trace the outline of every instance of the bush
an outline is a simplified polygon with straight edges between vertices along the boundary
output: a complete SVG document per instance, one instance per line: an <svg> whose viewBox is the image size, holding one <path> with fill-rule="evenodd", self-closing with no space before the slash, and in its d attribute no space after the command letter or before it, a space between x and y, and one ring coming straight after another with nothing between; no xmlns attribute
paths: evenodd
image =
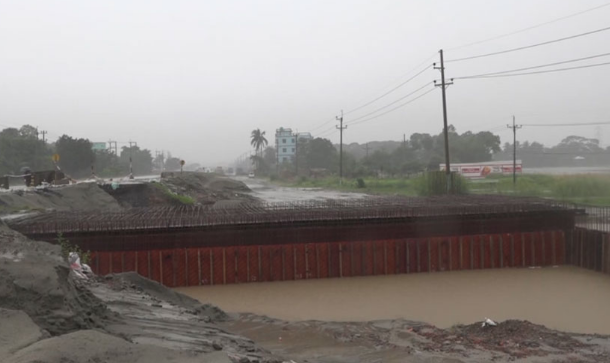
<svg viewBox="0 0 610 363"><path fill-rule="evenodd" d="M358 178L356 181L356 187L359 188L366 188L366 185L363 179L362 178Z"/></svg>
<svg viewBox="0 0 610 363"><path fill-rule="evenodd" d="M63 235L60 231L57 235L56 241L61 248L61 253L65 260L68 261L69 255L72 251L78 254L80 258L81 264L89 264L91 257L90 251L84 252L80 249L80 247L76 245L71 243L63 237Z"/></svg>

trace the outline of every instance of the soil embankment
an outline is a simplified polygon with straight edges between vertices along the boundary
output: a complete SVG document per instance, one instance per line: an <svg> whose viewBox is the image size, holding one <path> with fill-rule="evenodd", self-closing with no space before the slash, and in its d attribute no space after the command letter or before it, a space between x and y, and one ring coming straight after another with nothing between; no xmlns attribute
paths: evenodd
<svg viewBox="0 0 610 363"><path fill-rule="evenodd" d="M121 209L119 202L114 198L99 188L97 184L93 183L82 183L60 187L24 190L20 190L12 192L0 192L0 215L21 212L64 211L116 211Z"/></svg>
<svg viewBox="0 0 610 363"><path fill-rule="evenodd" d="M198 173L188 173L171 175L156 181L141 183L127 183L119 185L105 184L101 186L104 191L116 199L123 208L192 205L220 205L224 206L237 205L243 202L250 202L258 200L250 195L250 189L242 182L214 174Z"/></svg>
<svg viewBox="0 0 610 363"><path fill-rule="evenodd" d="M56 187L23 189L12 191L0 191L0 215L35 212L56 211L91 211L108 212L117 211L124 208L190 205L217 205L223 207L229 207L246 202L253 202L259 200L250 194L250 190L243 182L212 174L196 173L186 173L164 178L159 181L132 182L116 184L109 182L86 182Z"/></svg>
<svg viewBox="0 0 610 363"><path fill-rule="evenodd" d="M200 303L133 274L120 275L94 280L81 280L71 273L60 253L60 248L47 243L31 241L0 224L0 363L35 363L94 362L121 363L144 362L174 362L178 363L213 362L282 362L279 358L258 347L250 340L228 332L217 326L216 322L226 317L223 312L211 306Z"/></svg>

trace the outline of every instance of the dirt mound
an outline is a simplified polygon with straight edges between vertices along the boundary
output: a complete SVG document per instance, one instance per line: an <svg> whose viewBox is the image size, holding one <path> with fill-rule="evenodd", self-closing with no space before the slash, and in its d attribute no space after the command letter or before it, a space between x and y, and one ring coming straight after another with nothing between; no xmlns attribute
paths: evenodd
<svg viewBox="0 0 610 363"><path fill-rule="evenodd" d="M184 173L162 179L161 183L169 189L173 193L190 197L198 204L213 204L219 201L235 200L250 201L256 199L248 194L251 190L242 182L227 177L219 176L214 174L198 173Z"/></svg>
<svg viewBox="0 0 610 363"><path fill-rule="evenodd" d="M96 183L80 183L78 184L60 187L24 191L4 192L0 192L0 214L14 213L20 211L43 211L47 210L64 211L72 211L76 210L89 211L115 211L121 208L117 200L99 188Z"/></svg>
<svg viewBox="0 0 610 363"><path fill-rule="evenodd" d="M109 275L105 276L105 281L115 289L134 289L147 294L161 301L165 301L178 306L191 310L201 316L207 316L210 321L223 321L227 318L227 314L223 311L215 306L208 304L203 304L197 300L182 294L176 292L156 282L141 276L134 272Z"/></svg>
<svg viewBox="0 0 610 363"><path fill-rule="evenodd" d="M66 262L60 257L60 247L43 242L30 241L18 233L2 228L0 232L0 308L25 311L37 325L54 335L61 334L80 329L86 329L103 326L103 320L108 318L109 314L104 305L72 276Z"/></svg>
<svg viewBox="0 0 610 363"><path fill-rule="evenodd" d="M200 355L184 352L180 352L152 346L133 344L124 340L101 332L90 330L84 330L37 342L19 351L9 358L2 362L7 363L28 363L32 362L41 363L103 362L122 363L176 362L184 363L213 362L213 360L205 359Z"/></svg>
<svg viewBox="0 0 610 363"><path fill-rule="evenodd" d="M501 352L515 358L522 358L532 356L544 356L554 354L568 354L587 347L583 342L574 338L574 334L564 333L549 329L541 325L537 325L527 321L515 320L507 320L495 326L483 326L479 323L463 326L457 326L449 330L444 330L433 327L419 327L413 328L414 332L431 340L427 347L431 350L439 350L445 352L457 352L465 348ZM456 346L460 349L455 350Z"/></svg>
<svg viewBox="0 0 610 363"><path fill-rule="evenodd" d="M21 311L9 310L0 308L0 337L0 361L4 362L4 359L18 350L36 342L48 336L47 332L41 329L32 321L28 315Z"/></svg>

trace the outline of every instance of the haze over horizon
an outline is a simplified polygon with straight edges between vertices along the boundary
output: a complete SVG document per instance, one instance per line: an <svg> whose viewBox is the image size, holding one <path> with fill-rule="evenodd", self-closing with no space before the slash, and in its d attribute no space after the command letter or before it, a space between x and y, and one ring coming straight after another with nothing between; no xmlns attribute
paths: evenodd
<svg viewBox="0 0 610 363"><path fill-rule="evenodd" d="M601 1L482 1L338 1L182 1L172 2L135 0L131 2L33 1L0 1L0 128L30 124L48 131L51 140L63 134L98 141L137 141L141 148L168 150L188 161L204 165L228 163L249 149L251 129L265 130L271 145L276 128L287 127L340 142L334 116L358 107L382 95L429 65L427 70L407 84L375 102L345 115L344 143L395 140L415 132L438 134L442 129L441 91L437 89L403 108L363 123L366 115L409 94L441 77L431 64L438 61L438 50L444 48L446 61L538 43L608 27L609 6L506 37L466 47L459 46L520 30L605 4ZM515 114L519 124L547 124L609 122L610 105L607 101L610 67L595 67L563 72L514 77L482 79L457 79L447 90L448 120L460 132L489 130L502 136L502 143L513 140L507 125ZM607 53L608 31L521 51L446 64L447 78L523 68ZM519 141L534 140L549 146L572 134L595 138L601 133L604 146L610 142L610 125L562 127L525 127L519 131ZM607 57L553 67L560 68L607 62ZM404 99L414 99L429 88Z"/></svg>

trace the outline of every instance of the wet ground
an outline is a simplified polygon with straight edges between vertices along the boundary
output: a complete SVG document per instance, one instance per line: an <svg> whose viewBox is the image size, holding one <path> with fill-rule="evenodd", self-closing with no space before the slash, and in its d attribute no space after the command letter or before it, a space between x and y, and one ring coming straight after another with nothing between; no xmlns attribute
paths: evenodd
<svg viewBox="0 0 610 363"><path fill-rule="evenodd" d="M244 177L234 177L234 179L244 182L252 191L252 195L266 202L291 202L317 200L327 200L331 199L338 200L346 200L366 198L371 196L360 193L344 192L338 191L326 190L319 188L305 188L283 187L275 185L260 179L251 179Z"/></svg>
<svg viewBox="0 0 610 363"><path fill-rule="evenodd" d="M310 320L333 321L368 321L384 319L403 319L426 322L442 328L448 328L457 324L470 324L488 317L498 321L513 319L527 320L557 330L573 332L610 334L610 315L607 310L610 299L610 276L572 267L538 269L505 269L382 276L359 277L340 279L327 279L182 288L177 290L202 301L212 303L229 312L246 312L293 321Z"/></svg>

